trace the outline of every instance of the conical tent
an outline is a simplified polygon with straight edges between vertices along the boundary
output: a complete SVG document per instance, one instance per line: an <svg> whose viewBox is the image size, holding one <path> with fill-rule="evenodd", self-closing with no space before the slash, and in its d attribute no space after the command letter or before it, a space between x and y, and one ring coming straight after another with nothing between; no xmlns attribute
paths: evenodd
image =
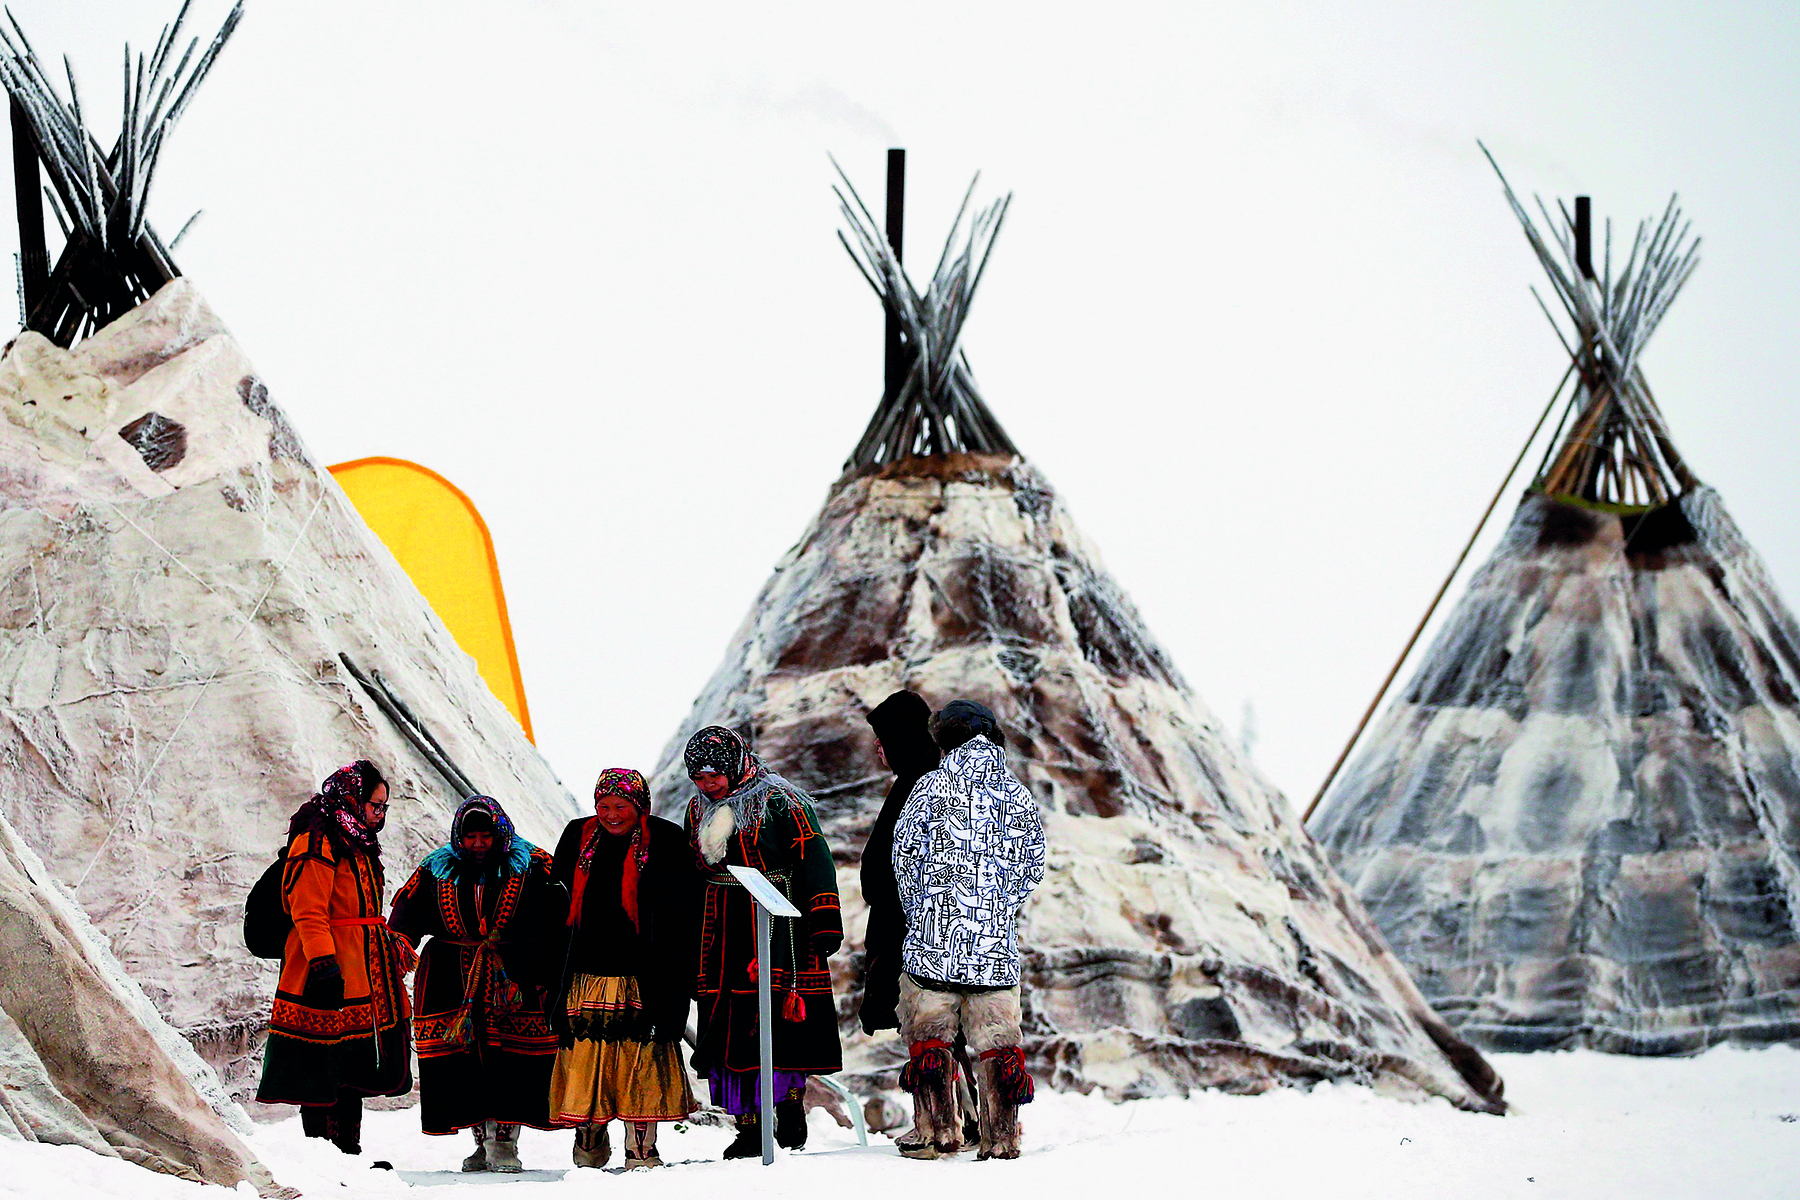
<svg viewBox="0 0 1800 1200"><path fill-rule="evenodd" d="M1643 346L1697 260L1674 201L1658 223L1645 225L1617 274L1609 236L1600 270L1592 268L1585 201L1547 238L1506 189L1570 319L1573 390L1561 429L1497 549L1471 581L1416 672L1328 797L1313 828L1435 1007L1476 1043L1508 1050L1579 1046L1639 1054L1690 1052L1721 1041L1765 1042L1800 1038L1800 630L1715 491L1698 483L1676 450L1637 362Z"/></svg>
<svg viewBox="0 0 1800 1200"><path fill-rule="evenodd" d="M12 102L27 325L0 358L0 678L6 714L0 725L0 806L78 901L164 1016L198 1045L236 1095L253 1088L276 970L249 955L240 933L245 894L284 842L288 817L332 769L368 757L392 777L390 870L403 871L446 836L449 813L468 791L484 790L506 802L525 836L547 842L575 810L572 800L426 602L301 441L234 340L176 269L145 217L145 197L163 142L238 21L238 6L204 52L196 39L181 50L181 15L134 66L129 47L121 129L109 153L87 131L71 71L65 100L15 24L0 39L0 79ZM33 211L41 163L66 240L52 272Z"/></svg>
<svg viewBox="0 0 1800 1200"><path fill-rule="evenodd" d="M0 1063L4 1064L4 1088L0 1090L0 1138L80 1147L170 1174L229 1187L248 1181L265 1195L284 1193L232 1127L249 1123L193 1049L160 1018L86 920L4 818L0 817L0 1024Z"/></svg>
<svg viewBox="0 0 1800 1200"><path fill-rule="evenodd" d="M1024 913L1026 1052L1050 1085L1141 1097L1212 1085L1246 1092L1325 1079L1353 1079L1488 1111L1499 1108L1499 1080L1435 1018L1279 795L1257 776L1194 697L1041 473L1017 455L977 394L956 336L998 219L991 209L951 246L925 295L916 294L852 193L845 205L863 269L903 328L910 363L812 525L779 564L662 760L654 783L665 811L676 811L689 793L679 753L688 735L709 722L740 728L773 766L813 793L838 860L849 946L835 961L841 992L856 993L862 917L855 864L890 778L876 766L866 713L897 687L915 688L936 707L961 696L989 702L1006 727L1010 763L1043 804L1050 849L1049 874ZM892 1086L904 1049L851 1032L849 1061L867 1085Z"/></svg>
<svg viewBox="0 0 1800 1200"><path fill-rule="evenodd" d="M7 690L6 721L0 725L0 791L6 815L76 897L165 1016L195 1041L238 1093L251 1084L276 972L246 951L239 930L244 896L283 842L288 816L335 766L367 756L392 777L394 802L385 839L390 874L403 871L446 837L449 813L466 790L500 797L526 837L551 845L575 804L462 650L321 466L312 460L236 343L182 278L68 352L32 332L19 336L0 368L0 676Z"/></svg>

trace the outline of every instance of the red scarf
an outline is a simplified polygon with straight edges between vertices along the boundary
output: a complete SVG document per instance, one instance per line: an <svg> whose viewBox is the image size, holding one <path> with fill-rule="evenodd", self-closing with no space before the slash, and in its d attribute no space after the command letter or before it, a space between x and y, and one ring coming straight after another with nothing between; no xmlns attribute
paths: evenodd
<svg viewBox="0 0 1800 1200"><path fill-rule="evenodd" d="M621 905L636 930L639 926L638 883L641 870L648 858L650 796L647 783L638 771L611 767L602 773L595 789L596 802L603 797L612 796L627 799L637 809L639 821L630 834L631 844L627 850L622 872ZM570 906L566 922L568 927L578 927L588 879L599 843L606 832L595 816L587 821L574 871Z"/></svg>

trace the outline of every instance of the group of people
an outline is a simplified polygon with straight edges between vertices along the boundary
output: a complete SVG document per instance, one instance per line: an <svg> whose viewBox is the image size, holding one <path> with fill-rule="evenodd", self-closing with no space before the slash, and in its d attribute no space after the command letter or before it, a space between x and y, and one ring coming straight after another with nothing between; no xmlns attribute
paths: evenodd
<svg viewBox="0 0 1800 1200"><path fill-rule="evenodd" d="M835 867L811 797L767 767L735 731L711 725L689 739L683 761L694 788L682 826L652 815L649 786L637 770L608 768L594 786L594 815L570 822L552 854L522 839L496 799L472 795L456 809L446 843L423 859L383 914L384 877L379 836L388 816L388 784L367 759L336 770L291 819L280 877L282 907L290 920L257 1099L300 1106L304 1132L360 1154L363 1098L409 1093L416 1049L422 1129L430 1135L474 1131L464 1171L519 1171L518 1129L575 1129L573 1163L598 1168L610 1161L609 1122L622 1121L625 1167L658 1166L657 1126L698 1110L681 1049L691 1039L693 1069L738 1127L725 1158L760 1156L758 968L754 900L728 867L755 867L789 899L801 916L775 921L769 959L777 1143L792 1150L806 1144L806 1077L839 1071L842 1061L829 958L844 940ZM899 691L869 713L881 762L896 774L862 857L862 885L869 909L861 1022L867 1031L897 1027L909 1052L900 1083L914 1095L915 1127L899 1140L902 1154L932 1159L978 1141L981 1157L1018 1156L1018 1107L1032 1098L1021 1042L1016 914L1044 874L1045 840L1036 802L1006 766L1002 730L988 708L956 700L935 715L919 695Z"/></svg>

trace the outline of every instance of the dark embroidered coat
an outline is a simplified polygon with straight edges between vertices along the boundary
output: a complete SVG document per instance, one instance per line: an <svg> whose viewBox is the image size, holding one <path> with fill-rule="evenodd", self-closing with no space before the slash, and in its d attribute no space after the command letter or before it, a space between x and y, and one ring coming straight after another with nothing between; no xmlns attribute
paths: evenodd
<svg viewBox="0 0 1800 1200"><path fill-rule="evenodd" d="M719 1071L748 1072L758 1070L758 987L754 975L756 918L754 903L745 889L728 880L727 865L751 866L765 873L802 913L800 920L774 919L771 949L775 1017L772 1035L775 1069L804 1074L831 1074L841 1069L842 1058L828 956L842 944L842 924L834 861L810 804L802 800L789 804L785 794L771 797L758 827L733 831L723 861L708 865L701 851L697 827L705 810L698 796L688 803L686 826L690 848L705 880L702 900L700 962L697 982L698 1040L692 1064L701 1076ZM802 1012L798 1021L782 1014L797 1006Z"/></svg>
<svg viewBox="0 0 1800 1200"><path fill-rule="evenodd" d="M693 993L699 951L699 881L681 826L654 816L648 818L649 854L637 877L639 920L634 928L621 902L622 867L631 838L602 833L591 865L578 926L566 929L562 972L552 1003L553 1013L566 1013L566 997L575 974L635 977L643 1007L639 1015L610 1017L603 1026L595 1019L576 1018L575 1026L562 1031L566 1046L578 1039L675 1042L684 1035ZM567 824L554 856L553 879L572 892L576 861L596 821L591 817Z"/></svg>
<svg viewBox="0 0 1800 1200"><path fill-rule="evenodd" d="M447 1134L490 1120L549 1129L548 1096L557 1043L546 1009L547 991L555 979L558 930L567 904L566 892L550 878L551 855L532 847L524 871L488 874L483 882L480 908L476 907L476 881L468 870L440 877L422 865L396 896L389 925L415 944L426 938L414 984L415 1033L420 1069L421 1124L427 1134Z"/></svg>

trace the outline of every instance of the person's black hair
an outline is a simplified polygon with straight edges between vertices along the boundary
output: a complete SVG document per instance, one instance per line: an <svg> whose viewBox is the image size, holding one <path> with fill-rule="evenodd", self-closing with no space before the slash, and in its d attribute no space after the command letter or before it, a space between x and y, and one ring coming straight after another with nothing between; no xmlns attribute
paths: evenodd
<svg viewBox="0 0 1800 1200"><path fill-rule="evenodd" d="M377 788L387 783L380 770L370 760L360 759L355 762L361 783L360 801L367 802Z"/></svg>
<svg viewBox="0 0 1800 1200"><path fill-rule="evenodd" d="M1004 735L994 713L983 704L970 700L957 700L951 702L932 717L931 733L938 746L947 753L966 743L976 736L983 736L998 746L1005 747Z"/></svg>

